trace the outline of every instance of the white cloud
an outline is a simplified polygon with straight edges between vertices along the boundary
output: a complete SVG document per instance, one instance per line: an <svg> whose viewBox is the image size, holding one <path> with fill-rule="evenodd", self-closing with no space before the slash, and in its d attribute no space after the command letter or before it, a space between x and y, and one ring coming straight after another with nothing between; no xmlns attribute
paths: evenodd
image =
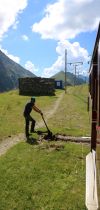
<svg viewBox="0 0 100 210"><path fill-rule="evenodd" d="M13 25L13 29L16 30L19 23L19 22L20 21L16 20Z"/></svg>
<svg viewBox="0 0 100 210"><path fill-rule="evenodd" d="M29 40L28 36L24 34L23 36L22 34L22 38L24 41L28 41Z"/></svg>
<svg viewBox="0 0 100 210"><path fill-rule="evenodd" d="M58 40L68 39L73 38L78 34L82 32L91 31L97 28L98 24L98 23L100 20L100 0L66 0L59 0L52 4L47 5L47 6L44 12L44 17L39 21L41 22L34 23L32 27L32 31L35 32L40 33L41 37L44 39L49 39L47 38Z"/></svg>
<svg viewBox="0 0 100 210"><path fill-rule="evenodd" d="M62 40L64 41L59 41L57 46L56 48L56 52L60 55L64 55L65 49L67 49L68 53L68 59L70 63L72 59L74 61L78 59L83 60L85 61L86 59L87 61L88 53L86 49L81 47L79 43L79 42L70 43L68 40Z"/></svg>
<svg viewBox="0 0 100 210"><path fill-rule="evenodd" d="M15 29L17 24L18 24L18 20L17 20L19 12L20 13L26 8L28 0L8 0L10 1L4 0L0 0L0 38L2 38L5 32L6 33L8 31L9 27L13 26Z"/></svg>
<svg viewBox="0 0 100 210"><path fill-rule="evenodd" d="M15 56L11 54L9 54L7 50L2 48L0 45L0 50L7 56L12 60L17 63L19 64L20 62L20 58L17 56Z"/></svg>
<svg viewBox="0 0 100 210"><path fill-rule="evenodd" d="M45 68L42 76L47 77L49 77L53 75L62 70L64 70L65 66L65 49L67 49L67 63L74 62L82 62L87 63L88 59L89 61L88 53L86 49L82 48L78 42L70 43L69 41L65 40L58 42L58 46L56 47L56 51L58 54L58 58L55 62L51 67ZM71 66L67 65L68 71L71 71L70 67ZM83 72L82 68L80 70L81 75ZM85 73L87 74L87 69L85 69ZM73 69L73 66L72 67Z"/></svg>
<svg viewBox="0 0 100 210"><path fill-rule="evenodd" d="M33 73L38 72L38 70L35 66L31 61L27 61L25 65L25 68Z"/></svg>

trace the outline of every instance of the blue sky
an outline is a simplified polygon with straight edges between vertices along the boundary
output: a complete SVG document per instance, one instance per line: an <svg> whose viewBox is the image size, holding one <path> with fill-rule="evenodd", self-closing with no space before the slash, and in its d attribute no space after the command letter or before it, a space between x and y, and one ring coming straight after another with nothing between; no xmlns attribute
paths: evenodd
<svg viewBox="0 0 100 210"><path fill-rule="evenodd" d="M32 72L36 75L44 77L49 77L62 70L64 70L64 63L65 49L67 49L67 58L68 62L83 62L82 67L81 65L77 67L80 74L87 75L89 66L87 63L92 53L97 32L98 24L100 20L100 1L98 0L42 0L0 0L0 49L8 56L13 60ZM70 70L68 64L68 67L69 71L73 72L74 67L73 64Z"/></svg>

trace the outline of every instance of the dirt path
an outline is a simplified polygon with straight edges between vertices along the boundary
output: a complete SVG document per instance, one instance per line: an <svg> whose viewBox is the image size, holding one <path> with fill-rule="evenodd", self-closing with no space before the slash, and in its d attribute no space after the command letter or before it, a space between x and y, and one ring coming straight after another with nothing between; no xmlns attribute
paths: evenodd
<svg viewBox="0 0 100 210"><path fill-rule="evenodd" d="M9 148L14 147L12 146L18 143L18 142L23 141L25 140L25 136L22 132L22 134L18 134L17 136L12 136L5 139L0 143L0 156L6 153L6 152ZM53 108L51 108L53 109L45 113L46 117L46 121L53 116L53 115L57 110L61 101L64 96L64 92L62 93L61 93L59 97L55 103ZM37 124L36 128L40 128L44 126L44 124L42 120Z"/></svg>
<svg viewBox="0 0 100 210"><path fill-rule="evenodd" d="M60 103L64 96L64 92L62 93L61 93L59 97L56 101L54 105L51 110L49 110L46 112L45 112L44 116L46 120L46 123L54 114L54 112L55 114L58 108ZM44 126L44 123L42 119L39 123L38 122L36 128L39 128Z"/></svg>

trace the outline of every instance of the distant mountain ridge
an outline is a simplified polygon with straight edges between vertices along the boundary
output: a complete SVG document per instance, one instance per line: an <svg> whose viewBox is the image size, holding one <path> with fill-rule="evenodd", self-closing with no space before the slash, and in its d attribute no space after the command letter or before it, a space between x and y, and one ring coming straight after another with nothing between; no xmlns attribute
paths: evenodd
<svg viewBox="0 0 100 210"><path fill-rule="evenodd" d="M7 56L0 50L0 92L2 92L17 88L18 86L18 78L23 77L36 77L36 75L35 75L29 71L24 68L23 67L12 60Z"/></svg>
<svg viewBox="0 0 100 210"><path fill-rule="evenodd" d="M74 85L74 82L76 85L80 85L85 83L84 79L76 77L75 76L73 73L67 72L66 76L67 80L67 85ZM65 72L63 71L61 71L51 77L52 78L54 78L56 80L62 80L65 84Z"/></svg>

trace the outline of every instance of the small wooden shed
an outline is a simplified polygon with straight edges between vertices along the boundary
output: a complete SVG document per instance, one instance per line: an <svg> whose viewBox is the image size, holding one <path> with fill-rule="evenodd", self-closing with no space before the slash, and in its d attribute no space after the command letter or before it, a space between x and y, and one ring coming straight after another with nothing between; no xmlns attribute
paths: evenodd
<svg viewBox="0 0 100 210"><path fill-rule="evenodd" d="M29 77L25 78L19 78L19 94L22 95L32 96L32 95L36 96L47 95L55 95L55 80L50 78L46 78L36 77L32 78L34 77L30 78Z"/></svg>

